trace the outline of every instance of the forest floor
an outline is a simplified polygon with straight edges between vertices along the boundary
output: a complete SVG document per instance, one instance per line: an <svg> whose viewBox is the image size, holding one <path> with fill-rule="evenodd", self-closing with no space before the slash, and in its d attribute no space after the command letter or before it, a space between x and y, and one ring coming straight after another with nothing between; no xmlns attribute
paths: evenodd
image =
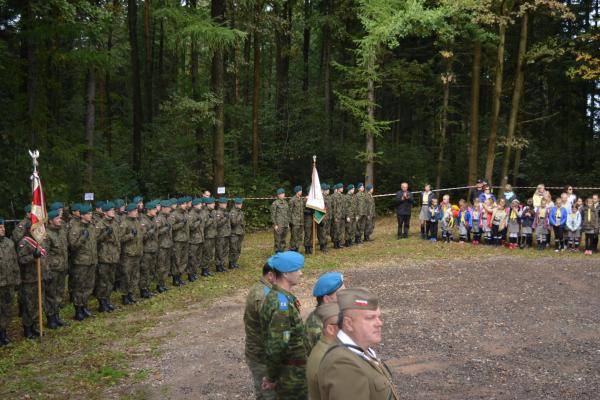
<svg viewBox="0 0 600 400"><path fill-rule="evenodd" d="M343 269L348 286L367 286L379 294L384 314L384 340L377 350L390 366L402 397L410 399L594 399L600 386L600 274L598 257L529 250L510 251L504 248L423 242L416 238L398 241L394 238L395 218L379 220L374 242L307 258L304 281L297 289L306 314L314 304L309 294L316 277L325 270ZM252 399L251 380L244 362L243 308L247 288L258 278L261 265L272 251L272 234L263 232L247 236L240 270L192 284L108 315L103 315L48 335L42 343L17 339L15 344L0 351L0 397L4 399L40 398L133 399ZM16 337L18 326L15 322L10 332Z"/></svg>

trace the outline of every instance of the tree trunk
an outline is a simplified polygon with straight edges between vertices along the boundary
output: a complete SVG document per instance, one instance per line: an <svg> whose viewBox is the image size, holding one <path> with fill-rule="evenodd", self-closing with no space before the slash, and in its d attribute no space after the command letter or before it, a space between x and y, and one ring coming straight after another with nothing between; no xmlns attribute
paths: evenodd
<svg viewBox="0 0 600 400"><path fill-rule="evenodd" d="M214 187L224 186L224 90L224 61L222 49L216 49L213 54L211 74L211 88L217 99L217 103L214 109L214 114L215 122L213 144L213 181ZM222 24L225 19L225 2L221 0L212 0L211 5L211 15L214 21L218 24Z"/></svg>
<svg viewBox="0 0 600 400"><path fill-rule="evenodd" d="M304 20L303 43L303 60L304 64L303 77L303 90L304 92L308 91L309 85L309 63L310 41L310 37L311 33L310 24L311 5L310 0L304 0Z"/></svg>
<svg viewBox="0 0 600 400"><path fill-rule="evenodd" d="M471 91L471 110L470 133L469 161L468 180L468 185L474 185L477 179L478 161L479 129L479 112L480 90L481 66L481 59L482 49L480 41L475 41L473 49L473 53ZM470 197L471 188L468 192Z"/></svg>
<svg viewBox="0 0 600 400"><path fill-rule="evenodd" d="M508 181L508 173L511 154L518 118L519 109L524 85L524 59L526 55L528 32L528 14L526 11L522 18L522 22L519 45L516 74L510 114L507 133L504 159L503 160L500 189L501 196Z"/></svg>
<svg viewBox="0 0 600 400"><path fill-rule="evenodd" d="M507 21L504 20L506 7L503 1L501 8L501 19L499 26L499 40L497 54L495 80L492 102L490 129L488 144L485 175L488 184L492 185L493 172L496 148L498 126L501 102L501 98L503 81L504 59L505 45L506 27Z"/></svg>
<svg viewBox="0 0 600 400"><path fill-rule="evenodd" d="M515 157L513 169L513 173L512 186L515 187L517 186L519 173L520 173L520 167L522 148L518 147L515 153Z"/></svg>
<svg viewBox="0 0 600 400"><path fill-rule="evenodd" d="M448 123L448 113L450 90L450 85L453 80L451 58L446 59L447 64L446 69L446 73L442 75L443 85L443 95L442 110L440 130L439 148L437 162L436 187L438 190L441 186L441 181L444 163L444 156Z"/></svg>
<svg viewBox="0 0 600 400"><path fill-rule="evenodd" d="M159 104L164 97L165 92L164 71L164 44L165 38L164 27L164 23L161 18L159 28L159 44L158 67L158 101L155 103Z"/></svg>
<svg viewBox="0 0 600 400"><path fill-rule="evenodd" d="M324 104L325 112L325 130L327 135L329 135L331 131L332 107L332 102L331 71L331 29L329 25L329 21L328 18L322 28L323 44L322 58L323 63L322 67L323 75ZM331 0L325 0L325 14L327 19L331 13Z"/></svg>
<svg viewBox="0 0 600 400"><path fill-rule="evenodd" d="M250 100L249 101L250 80L251 82L249 65L250 63L250 53L252 44L252 40L253 36L251 34L246 37L244 44L244 78L245 84L243 90L243 97L244 105L247 106Z"/></svg>
<svg viewBox="0 0 600 400"><path fill-rule="evenodd" d="M288 101L289 75L289 69L291 45L291 7L290 0L284 0L282 9L277 13L279 20L279 24L276 28L276 107L276 111L279 124L279 133L281 138L287 140L289 124ZM281 7L276 6L275 11Z"/></svg>
<svg viewBox="0 0 600 400"><path fill-rule="evenodd" d="M30 33L24 38L27 68L26 72L27 108L28 129L30 130L30 145L36 148L37 142L37 135L38 127L36 123L37 80L36 42L32 31L34 27L35 21L31 4L31 1L28 1L24 7L24 13L23 18L26 32Z"/></svg>
<svg viewBox="0 0 600 400"><path fill-rule="evenodd" d="M152 55L153 43L150 31L151 11L151 0L144 0L144 32L145 54L144 81L145 79L145 110L146 122L152 122L153 116L153 84L152 69L153 59Z"/></svg>
<svg viewBox="0 0 600 400"><path fill-rule="evenodd" d="M85 133L86 149L84 156L86 166L86 170L84 182L87 189L91 189L93 186L93 161L94 141L95 119L95 109L96 83L95 72L92 67L87 71L86 83L87 81L86 90L86 110Z"/></svg>
<svg viewBox="0 0 600 400"><path fill-rule="evenodd" d="M258 173L259 151L259 116L258 116L260 97L260 68L261 70L260 59L261 55L260 48L260 39L258 29L256 29L253 34L254 39L253 50L253 97L252 120L252 159L253 171L255 175Z"/></svg>
<svg viewBox="0 0 600 400"><path fill-rule="evenodd" d="M138 182L140 178L142 155L142 139L141 135L143 115L142 108L139 52L137 38L137 5L136 0L128 0L128 12L127 12L129 36L133 93L132 94L133 116L133 169L137 176Z"/></svg>
<svg viewBox="0 0 600 400"><path fill-rule="evenodd" d="M374 136L373 132L367 130L366 135L366 148L365 148L367 157L365 175L365 184L374 184L374 155L375 149ZM374 122L375 120L375 105L376 107L375 85L373 80L369 79L367 83L367 96L368 104L367 109L369 121ZM372 59L368 67L371 71L374 69L374 62ZM372 74L368 75L372 77Z"/></svg>

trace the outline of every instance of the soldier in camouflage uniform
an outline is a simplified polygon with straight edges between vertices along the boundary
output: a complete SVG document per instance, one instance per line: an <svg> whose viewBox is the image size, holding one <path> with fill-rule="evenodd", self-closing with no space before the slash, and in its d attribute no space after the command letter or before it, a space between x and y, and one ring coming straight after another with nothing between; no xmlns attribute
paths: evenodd
<svg viewBox="0 0 600 400"><path fill-rule="evenodd" d="M303 200L304 211L303 212L303 222L304 238L305 254L312 254L313 250L312 248L313 230L313 220L314 210L306 207L306 204L308 199L306 196ZM307 192L309 193L311 189L307 188Z"/></svg>
<svg viewBox="0 0 600 400"><path fill-rule="evenodd" d="M133 290L138 283L140 266L144 245L142 228L139 219L137 205L134 203L129 203L126 208L127 216L120 224L121 240L121 253L120 264L122 269L120 278L121 284L120 289L122 296L122 305L129 305L137 302L133 296Z"/></svg>
<svg viewBox="0 0 600 400"><path fill-rule="evenodd" d="M44 306L46 313L48 328L55 329L60 326L64 326L65 322L61 320L59 314L63 296L65 289L66 276L68 268L68 241L66 229L63 225L59 212L57 210L53 210L48 213L48 223L46 227L47 237L47 263L51 279L48 283L45 289L45 297Z"/></svg>
<svg viewBox="0 0 600 400"><path fill-rule="evenodd" d="M215 213L217 230L215 249L216 253L216 272L226 272L224 265L228 262L229 256L229 238L231 234L231 226L229 216L227 209L228 198L222 196L218 201L218 207Z"/></svg>
<svg viewBox="0 0 600 400"><path fill-rule="evenodd" d="M197 271L202 263L203 246L204 226L204 222L202 212L203 198L197 198L192 200L192 207L188 214L188 217L190 229L190 233L188 259L188 279L191 283L197 280Z"/></svg>
<svg viewBox="0 0 600 400"><path fill-rule="evenodd" d="M355 243L358 244L362 243L362 238L365 234L367 215L367 200L363 182L357 184L358 192L354 195L356 214L356 221Z"/></svg>
<svg viewBox="0 0 600 400"><path fill-rule="evenodd" d="M245 224L244 213L242 209L243 205L243 199L238 197L234 199L234 206L229 213L231 225L230 248L230 253L229 255L230 259L229 268L238 268L240 267L238 263L242 248L242 244L245 232Z"/></svg>
<svg viewBox="0 0 600 400"><path fill-rule="evenodd" d="M345 231L345 198L343 194L343 184L339 183L335 185L336 190L332 196L332 213L331 213L333 228L333 235L332 239L335 249L343 248L341 244L343 242Z"/></svg>
<svg viewBox="0 0 600 400"><path fill-rule="evenodd" d="M345 229L346 247L352 246L355 235L356 229L356 208L354 198L354 185L350 183L347 187L347 193L345 196L345 218L346 224Z"/></svg>
<svg viewBox="0 0 600 400"><path fill-rule="evenodd" d="M284 252L286 245L286 239L290 221L290 212L288 204L285 200L285 192L283 188L280 188L276 190L277 198L271 205L271 217L274 233L274 247L276 252Z"/></svg>
<svg viewBox="0 0 600 400"><path fill-rule="evenodd" d="M292 287L299 283L302 277L302 269L304 265L304 257L296 252L289 251L276 254L267 261L276 272L276 280L266 298L260 312L261 327L265 336L264 341L265 357L267 373L262 384L263 390L275 390L276 399L286 400L307 399L306 362L308 356L305 327L300 315L300 304L298 300L290 291Z"/></svg>
<svg viewBox="0 0 600 400"><path fill-rule="evenodd" d="M31 225L31 204L30 204L26 206L25 205L24 210L26 214L25 218L18 223L15 227L12 233L12 239L15 244L19 243L21 239L25 236L26 232L30 229Z"/></svg>
<svg viewBox="0 0 600 400"><path fill-rule="evenodd" d="M114 289L116 274L119 268L121 249L120 225L115 218L116 213L114 203L110 202L105 202L102 206L104 217L96 224L97 235L98 263L94 293L99 303L99 312L111 312L115 309L109 300Z"/></svg>
<svg viewBox="0 0 600 400"><path fill-rule="evenodd" d="M214 198L210 197L204 199L207 207L207 218L205 223L204 234L203 268L202 276L210 276L210 274L206 274L214 260L215 254L215 245L217 233L215 202Z"/></svg>
<svg viewBox="0 0 600 400"><path fill-rule="evenodd" d="M140 266L140 272L138 286L140 292L140 296L147 299L152 297L150 286L152 280L156 274L156 270L158 246L158 229L156 224L157 208L157 204L153 201L146 204L146 213L142 213L139 218L143 237L143 253Z"/></svg>
<svg viewBox="0 0 600 400"><path fill-rule="evenodd" d="M157 288L158 293L162 293L168 290L166 286L166 280L171 269L173 240L172 242L172 231L168 219L171 212L171 200L163 200L161 203L161 212L156 218L156 223L158 231L158 252L156 272Z"/></svg>
<svg viewBox="0 0 600 400"><path fill-rule="evenodd" d="M199 212L201 231L199 234L201 237L201 241L199 244L199 252L200 256L199 260L199 264L201 267L201 276L205 277L209 277L213 275L209 270L208 265L205 264L205 240L206 224L208 223L210 211L207 205L207 199L210 198L210 192L208 191L203 191L203 197L201 197L201 202L203 205ZM208 192L208 197L204 197L204 193Z"/></svg>
<svg viewBox="0 0 600 400"><path fill-rule="evenodd" d="M14 243L11 239L6 238L4 219L0 217L0 346L8 345L10 342L6 330L10 322L11 316L12 303L15 290L21 282L20 271L17 259L17 255Z"/></svg>
<svg viewBox="0 0 600 400"><path fill-rule="evenodd" d="M92 222L95 226L96 225L102 220L103 216L102 205L106 202L98 201L95 204L95 208L92 214Z"/></svg>
<svg viewBox="0 0 600 400"><path fill-rule="evenodd" d="M319 243L320 249L323 253L327 251L327 237L330 231L331 209L331 197L329 194L329 185L325 183L321 185L321 190L322 190L326 213L321 221L317 226L317 235Z"/></svg>
<svg viewBox="0 0 600 400"><path fill-rule="evenodd" d="M375 221L376 215L375 201L373 195L373 185L369 184L366 187L367 214L366 221L364 241L372 241L371 236L374 230Z"/></svg>
<svg viewBox="0 0 600 400"><path fill-rule="evenodd" d="M246 301L246 305L244 315L244 325L246 337L245 344L245 354L246 362L251 372L254 384L254 388L256 399L263 400L275 399L275 392L271 390L263 391L261 387L263 377L267 376L264 342L264 334L262 331L260 321L260 311L266 297L270 291L275 278L274 271L268 263L264 264L262 274L262 278L250 288Z"/></svg>
<svg viewBox="0 0 600 400"><path fill-rule="evenodd" d="M117 199L114 201L115 209L115 219L119 225L120 225L123 220L126 216L125 207L126 207L125 203L123 199Z"/></svg>
<svg viewBox="0 0 600 400"><path fill-rule="evenodd" d="M187 197L182 197L177 200L177 207L170 214L168 221L171 225L173 233L173 241L174 243L172 257L173 261L171 266L172 268L171 273L174 286L182 286L185 284L181 277L187 268L189 244L189 226L186 212L187 206Z"/></svg>
<svg viewBox="0 0 600 400"><path fill-rule="evenodd" d="M75 319L80 321L92 315L88 308L88 300L94 289L96 270L98 261L97 252L97 232L95 226L91 223L92 217L90 205L81 205L79 209L80 215L79 220L73 219L71 225L68 235L71 262L69 274L69 284L72 289L71 295L75 310Z"/></svg>
<svg viewBox="0 0 600 400"><path fill-rule="evenodd" d="M302 190L301 186L296 186L293 190L294 194L289 201L290 225L290 250L298 252L301 241L302 242L304 211L304 203L302 197Z"/></svg>
<svg viewBox="0 0 600 400"><path fill-rule="evenodd" d="M338 272L327 272L319 277L313 289L313 295L316 299L317 303L317 307L323 304L337 301L337 291L345 289L344 281L342 273ZM316 308L308 316L305 324L308 343L308 354L317 343L321 337L323 326L321 319L315 314Z"/></svg>

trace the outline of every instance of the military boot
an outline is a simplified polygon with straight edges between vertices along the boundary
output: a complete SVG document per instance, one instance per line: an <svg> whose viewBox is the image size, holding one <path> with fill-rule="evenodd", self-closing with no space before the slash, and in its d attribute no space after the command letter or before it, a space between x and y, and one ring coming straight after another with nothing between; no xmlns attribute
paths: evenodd
<svg viewBox="0 0 600 400"><path fill-rule="evenodd" d="M86 305L86 306L83 307L83 312L85 316L85 318L92 317L93 315Z"/></svg>
<svg viewBox="0 0 600 400"><path fill-rule="evenodd" d="M98 312L102 313L105 312L109 312L109 310L107 306L107 303L105 299L99 299L99 305Z"/></svg>
<svg viewBox="0 0 600 400"><path fill-rule="evenodd" d="M167 290L166 288L160 285L157 285L156 288L158 293L162 294L163 293Z"/></svg>
<svg viewBox="0 0 600 400"><path fill-rule="evenodd" d="M68 323L64 321L60 318L59 311L57 311L55 315L56 317L56 321L59 327L69 326L68 325Z"/></svg>
<svg viewBox="0 0 600 400"><path fill-rule="evenodd" d="M0 329L0 346L4 346L9 344L10 342L10 341L6 333L6 330L4 329Z"/></svg>
<svg viewBox="0 0 600 400"><path fill-rule="evenodd" d="M209 268L205 267L202 268L201 276L206 277L210 277L214 275L210 272L209 273Z"/></svg>
<svg viewBox="0 0 600 400"><path fill-rule="evenodd" d="M58 327L58 325L56 321L56 316L54 315L47 315L47 325L48 329L57 329Z"/></svg>
<svg viewBox="0 0 600 400"><path fill-rule="evenodd" d="M321 252L326 253L327 251L327 246L326 244L322 244L321 246L320 244L320 250Z"/></svg>
<svg viewBox="0 0 600 400"><path fill-rule="evenodd" d="M148 299L152 297L151 293L150 293L149 289L145 288L144 288L140 290L140 297L146 299Z"/></svg>
<svg viewBox="0 0 600 400"><path fill-rule="evenodd" d="M127 295L128 298L131 304L133 304L137 303L136 299L133 297L133 293L131 292L130 291Z"/></svg>
<svg viewBox="0 0 600 400"><path fill-rule="evenodd" d="M355 236L355 244L357 244L357 245L362 243L360 236L356 235L358 236Z"/></svg>
<svg viewBox="0 0 600 400"><path fill-rule="evenodd" d="M122 304L125 305L130 305L132 304L129 299L128 295L122 295Z"/></svg>
<svg viewBox="0 0 600 400"><path fill-rule="evenodd" d="M312 246L305 246L305 254L312 254Z"/></svg>
<svg viewBox="0 0 600 400"><path fill-rule="evenodd" d="M35 337L35 336L32 331L32 327L30 326L23 326L23 336L28 339L34 339Z"/></svg>
<svg viewBox="0 0 600 400"><path fill-rule="evenodd" d="M115 310L115 306L110 302L110 299L106 299L106 304L109 312L113 312Z"/></svg>
<svg viewBox="0 0 600 400"><path fill-rule="evenodd" d="M79 321L83 321L86 318L83 309L83 307L79 306L75 306L75 320Z"/></svg>
<svg viewBox="0 0 600 400"><path fill-rule="evenodd" d="M221 272L219 273L227 272L227 271L223 266L222 264L218 264L216 267L216 272Z"/></svg>
<svg viewBox="0 0 600 400"><path fill-rule="evenodd" d="M346 242L345 246L347 247L351 247L352 245L352 240L350 239L348 240L346 240Z"/></svg>

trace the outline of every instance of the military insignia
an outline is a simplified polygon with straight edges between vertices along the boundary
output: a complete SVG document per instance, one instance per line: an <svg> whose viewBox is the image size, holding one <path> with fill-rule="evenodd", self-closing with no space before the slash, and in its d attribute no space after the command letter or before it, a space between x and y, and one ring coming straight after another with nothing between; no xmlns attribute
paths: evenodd
<svg viewBox="0 0 600 400"><path fill-rule="evenodd" d="M365 307L368 306L368 301L359 299L356 299L354 302L356 305Z"/></svg>
<svg viewBox="0 0 600 400"><path fill-rule="evenodd" d="M288 331L284 331L283 334L283 339L284 343L288 344L290 337L290 332Z"/></svg>

